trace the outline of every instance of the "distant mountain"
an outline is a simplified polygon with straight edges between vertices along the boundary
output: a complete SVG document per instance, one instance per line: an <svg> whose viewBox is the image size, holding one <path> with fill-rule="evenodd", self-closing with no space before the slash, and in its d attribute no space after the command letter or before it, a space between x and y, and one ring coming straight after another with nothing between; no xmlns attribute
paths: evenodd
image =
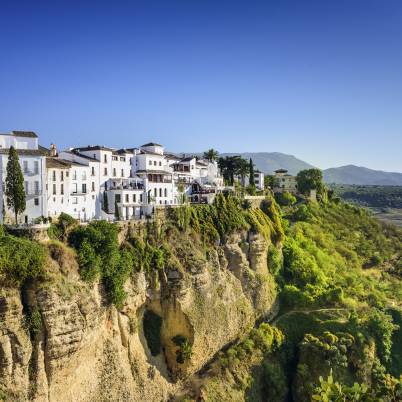
<svg viewBox="0 0 402 402"><path fill-rule="evenodd" d="M246 159L252 159L257 168L261 171L267 174L272 174L276 170L280 168L288 169L289 174L296 175L300 170L312 168L313 166L299 159L292 155L285 154L277 152L251 152L249 153L228 153L220 154L221 156L236 155L240 155Z"/></svg>
<svg viewBox="0 0 402 402"><path fill-rule="evenodd" d="M327 169L323 171L324 180L328 183L345 184L368 185L393 185L402 186L402 173L379 171L353 165L348 165L340 167Z"/></svg>
<svg viewBox="0 0 402 402"><path fill-rule="evenodd" d="M342 184L369 185L387 185L402 186L402 173L381 171L352 165L345 166L323 170L324 181L327 183ZM266 174L271 174L276 170L280 168L288 169L290 175L296 175L300 170L313 168L314 166L295 157L295 156L277 152L249 152L245 153L223 153L219 156L240 155L246 159L252 159L258 169ZM198 155L202 155L200 152Z"/></svg>

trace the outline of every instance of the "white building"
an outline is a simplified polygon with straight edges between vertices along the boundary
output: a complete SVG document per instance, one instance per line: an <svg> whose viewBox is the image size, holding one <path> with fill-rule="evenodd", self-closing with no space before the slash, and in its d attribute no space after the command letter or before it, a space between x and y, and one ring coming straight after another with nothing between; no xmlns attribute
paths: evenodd
<svg viewBox="0 0 402 402"><path fill-rule="evenodd" d="M45 216L56 218L63 212L67 213L70 209L69 203L70 201L70 175L72 162L54 157L46 157L46 173L47 207L47 213Z"/></svg>
<svg viewBox="0 0 402 402"><path fill-rule="evenodd" d="M26 197L26 209L20 216L20 222L31 223L37 218L47 215L46 194L45 188L46 178L46 158L47 150L39 146L37 136L34 132L22 131L13 131L9 134L0 134L0 174L1 178L0 183L0 197L4 206L5 216L3 216L3 207L0 211L0 218L2 222L14 222L14 212L8 208L6 198L4 192L4 188L6 177L6 168L8 160L9 149L12 145L16 149L24 177L24 182Z"/></svg>
<svg viewBox="0 0 402 402"><path fill-rule="evenodd" d="M59 153L59 158L71 162L71 168L69 176L70 197L69 206L67 213L71 214L74 218L85 221L95 218L101 218L102 196L100 192L100 172L101 170L99 161L91 157L70 151L63 151Z"/></svg>
<svg viewBox="0 0 402 402"><path fill-rule="evenodd" d="M107 183L107 189L104 194L104 197L107 197L107 201L104 202L104 209L106 213L116 215L116 211L120 219L124 220L137 219L141 216L141 206L143 206L145 196L143 182L140 178L135 178L123 179L120 178L116 179L110 179Z"/></svg>
<svg viewBox="0 0 402 402"><path fill-rule="evenodd" d="M164 156L164 150L163 146L155 143L148 143L143 145L138 149L133 150L134 154L132 166L132 176L138 176L143 182L145 194L144 203L152 205L171 205L175 204L175 188L173 178L173 172L168 163L169 159Z"/></svg>
<svg viewBox="0 0 402 402"><path fill-rule="evenodd" d="M254 183L257 190L264 190L265 186L264 183L264 173L261 172L257 170L255 170L254 173ZM242 185L247 187L249 184L249 175L248 175L243 178L245 179L241 180L241 182Z"/></svg>
<svg viewBox="0 0 402 402"><path fill-rule="evenodd" d="M27 208L23 215L22 221L30 223L40 216L57 218L63 211L81 221L88 221L94 219L114 219L116 214L122 219L136 219L142 215L151 213L154 206L164 206L181 204L187 199L193 200L192 195L196 193L195 202L209 202L215 194L223 188L223 179L220 175L217 163L199 159L193 156L182 157L164 152L163 146L152 142L145 144L138 148L122 149L117 150L99 145L75 148L57 153L56 147L52 143L50 151L38 145L38 138L34 132L13 132L9 134L0 134L1 181L0 194L3 198L3 190L9 147L13 146L17 149L24 175L27 198ZM6 216L11 219L11 213L6 209Z"/></svg>

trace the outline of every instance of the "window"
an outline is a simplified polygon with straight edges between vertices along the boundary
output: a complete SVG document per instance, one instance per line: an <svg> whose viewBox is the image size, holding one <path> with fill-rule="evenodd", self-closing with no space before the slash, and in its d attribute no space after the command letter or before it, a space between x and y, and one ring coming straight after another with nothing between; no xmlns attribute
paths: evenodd
<svg viewBox="0 0 402 402"><path fill-rule="evenodd" d="M162 197L162 188L159 188L159 197Z"/></svg>
<svg viewBox="0 0 402 402"><path fill-rule="evenodd" d="M133 203L136 203L136 194L133 194L133 198L132 196L133 200Z"/></svg>
<svg viewBox="0 0 402 402"><path fill-rule="evenodd" d="M69 171L66 171L66 177L69 177Z"/></svg>
<svg viewBox="0 0 402 402"><path fill-rule="evenodd" d="M35 198L34 201L34 205L37 206L39 205L39 198Z"/></svg>
<svg viewBox="0 0 402 402"><path fill-rule="evenodd" d="M107 168L104 168L104 175L107 176Z"/></svg>
<svg viewBox="0 0 402 402"><path fill-rule="evenodd" d="M55 181L56 181L56 172L57 171L53 170L52 175L52 180Z"/></svg>
<svg viewBox="0 0 402 402"><path fill-rule="evenodd" d="M129 203L129 194L127 194L126 193L125 198L126 203Z"/></svg>
<svg viewBox="0 0 402 402"><path fill-rule="evenodd" d="M152 165L152 161L150 159L149 161L149 165L151 166Z"/></svg>
<svg viewBox="0 0 402 402"><path fill-rule="evenodd" d="M74 204L78 204L78 198L77 197L73 197L72 203Z"/></svg>
<svg viewBox="0 0 402 402"><path fill-rule="evenodd" d="M140 203L144 202L143 201L143 194L140 194Z"/></svg>
<svg viewBox="0 0 402 402"><path fill-rule="evenodd" d="M53 184L53 193L52 191L53 195L56 195L57 191L56 190L56 184Z"/></svg>
<svg viewBox="0 0 402 402"><path fill-rule="evenodd" d="M107 156L108 155L104 154L104 163L107 163Z"/></svg>
<svg viewBox="0 0 402 402"><path fill-rule="evenodd" d="M77 173L75 169L73 172L73 180L77 180Z"/></svg>
<svg viewBox="0 0 402 402"><path fill-rule="evenodd" d="M116 156L112 156L112 160L115 161L119 160L118 159L118 157Z"/></svg>
<svg viewBox="0 0 402 402"><path fill-rule="evenodd" d="M95 191L95 182L92 182L91 187L91 191Z"/></svg>
<svg viewBox="0 0 402 402"><path fill-rule="evenodd" d="M124 177L124 169L121 169L121 177Z"/></svg>
<svg viewBox="0 0 402 402"><path fill-rule="evenodd" d="M64 184L61 184L61 195L64 195Z"/></svg>
<svg viewBox="0 0 402 402"><path fill-rule="evenodd" d="M116 174L116 168L113 168L113 175L115 178Z"/></svg>
<svg viewBox="0 0 402 402"><path fill-rule="evenodd" d="M121 201L121 195L120 194L116 194L115 197L115 201L116 203L120 203Z"/></svg>
<svg viewBox="0 0 402 402"><path fill-rule="evenodd" d="M162 166L162 162L160 160L159 162L159 166Z"/></svg>
<svg viewBox="0 0 402 402"><path fill-rule="evenodd" d="M28 161L23 161L23 169L24 173L28 173Z"/></svg>
<svg viewBox="0 0 402 402"><path fill-rule="evenodd" d="M95 176L95 169L93 165L91 168L91 175L94 176Z"/></svg>
<svg viewBox="0 0 402 402"><path fill-rule="evenodd" d="M38 161L34 161L34 173L37 174L39 173L39 163Z"/></svg>
<svg viewBox="0 0 402 402"><path fill-rule="evenodd" d="M158 165L157 164L156 160L155 162L154 160L154 166Z"/></svg>
<svg viewBox="0 0 402 402"><path fill-rule="evenodd" d="M86 194L85 193L87 192L87 188L85 183L83 183L82 186L82 193Z"/></svg>
<svg viewBox="0 0 402 402"><path fill-rule="evenodd" d="M86 173L84 170L82 173L82 180L86 180Z"/></svg>
<svg viewBox="0 0 402 402"><path fill-rule="evenodd" d="M164 196L167 197L167 190L165 187L164 192Z"/></svg>
<svg viewBox="0 0 402 402"><path fill-rule="evenodd" d="M77 193L77 183L73 183L73 189L72 193L75 194Z"/></svg>
<svg viewBox="0 0 402 402"><path fill-rule="evenodd" d="M158 189L154 188L154 197L157 197L157 190Z"/></svg>
<svg viewBox="0 0 402 402"><path fill-rule="evenodd" d="M60 173L61 177L61 181L64 181L64 171L61 171Z"/></svg>
<svg viewBox="0 0 402 402"><path fill-rule="evenodd" d="M125 162L126 160L126 158L124 157L120 157L120 161L121 161Z"/></svg>

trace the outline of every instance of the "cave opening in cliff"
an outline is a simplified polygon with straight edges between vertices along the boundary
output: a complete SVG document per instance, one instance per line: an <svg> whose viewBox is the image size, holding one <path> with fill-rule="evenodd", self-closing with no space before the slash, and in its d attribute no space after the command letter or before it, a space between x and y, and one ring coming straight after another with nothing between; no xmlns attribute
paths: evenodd
<svg viewBox="0 0 402 402"><path fill-rule="evenodd" d="M152 356L156 356L160 354L161 350L161 337L160 335L162 323L162 317L150 310L145 310L143 318L143 325L144 335L146 339L148 347L152 355Z"/></svg>

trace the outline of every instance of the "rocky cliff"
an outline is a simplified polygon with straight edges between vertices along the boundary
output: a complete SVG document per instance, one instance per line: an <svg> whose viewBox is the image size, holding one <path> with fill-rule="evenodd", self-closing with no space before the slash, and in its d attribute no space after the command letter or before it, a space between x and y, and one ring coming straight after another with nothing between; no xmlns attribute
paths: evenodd
<svg viewBox="0 0 402 402"><path fill-rule="evenodd" d="M173 231L167 238L171 248L171 263L157 272L133 272L124 285L127 296L123 304L117 308L107 301L103 284L98 280L90 284L81 280L76 256L72 250L63 244L52 242L48 244L49 254L46 265L47 280L27 282L20 289L4 286L0 291L0 396L8 400L59 401L156 401L167 400L179 390L183 381L206 364L221 349L235 340L260 318L274 313L276 304L275 283L268 269L267 259L270 240L257 230L235 230L222 241L206 245L199 236L183 231ZM119 240L122 245L133 236L133 228L124 227L120 231ZM144 235L145 230L136 230L136 237Z"/></svg>

